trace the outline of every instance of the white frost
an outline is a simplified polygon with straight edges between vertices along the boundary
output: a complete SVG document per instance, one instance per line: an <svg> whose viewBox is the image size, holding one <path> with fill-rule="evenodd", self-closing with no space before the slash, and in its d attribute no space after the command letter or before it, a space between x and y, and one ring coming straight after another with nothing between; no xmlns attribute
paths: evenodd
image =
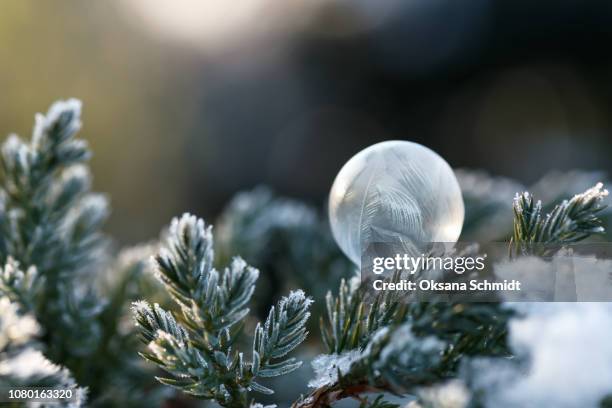
<svg viewBox="0 0 612 408"><path fill-rule="evenodd" d="M315 378L308 383L308 386L312 388L319 388L326 385L335 383L338 379L338 370L342 375L347 374L353 362L354 362L361 358L362 354L359 350L352 350L348 352L340 354L320 355L312 361L312 366L315 372Z"/></svg>
<svg viewBox="0 0 612 408"><path fill-rule="evenodd" d="M26 343L34 336L39 333L39 327L35 319L29 315L20 316L17 310L17 306L6 297L0 298L0 351L9 346L18 346Z"/></svg>
<svg viewBox="0 0 612 408"><path fill-rule="evenodd" d="M59 372L61 368L53 364L43 356L41 352L32 348L28 348L13 357L4 360L0 362L0 375L10 376L22 380L26 380L32 377L36 377L40 378L53 375Z"/></svg>

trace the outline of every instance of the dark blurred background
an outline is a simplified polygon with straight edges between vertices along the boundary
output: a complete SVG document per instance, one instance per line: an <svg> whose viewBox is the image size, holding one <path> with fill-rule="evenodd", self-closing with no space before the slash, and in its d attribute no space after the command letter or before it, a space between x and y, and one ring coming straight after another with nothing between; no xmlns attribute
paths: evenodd
<svg viewBox="0 0 612 408"><path fill-rule="evenodd" d="M610 133L612 112L612 1L348 0L278 1L274 0L133 0L100 2L4 0L0 17L0 132L29 136L34 112L44 112L53 100L73 96L84 100L84 136L94 149L95 188L110 194L114 211L109 228L122 244L154 238L171 217L187 209L211 220L235 192L259 184L269 184L278 192L322 205L337 172L347 159L369 144L388 139L406 139L425 144L440 153L454 167L480 168L529 183L551 170L576 168L612 170Z"/></svg>

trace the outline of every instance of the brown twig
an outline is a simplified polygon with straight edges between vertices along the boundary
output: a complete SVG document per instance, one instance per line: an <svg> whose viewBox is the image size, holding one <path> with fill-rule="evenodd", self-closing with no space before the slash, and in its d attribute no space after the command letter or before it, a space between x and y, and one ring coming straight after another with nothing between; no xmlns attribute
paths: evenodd
<svg viewBox="0 0 612 408"><path fill-rule="evenodd" d="M291 408L323 408L328 407L333 403L348 398L353 398L362 401L361 394L373 392L389 392L386 389L372 386L368 384L358 384L342 389L337 385L318 388L312 392L306 397L292 404Z"/></svg>

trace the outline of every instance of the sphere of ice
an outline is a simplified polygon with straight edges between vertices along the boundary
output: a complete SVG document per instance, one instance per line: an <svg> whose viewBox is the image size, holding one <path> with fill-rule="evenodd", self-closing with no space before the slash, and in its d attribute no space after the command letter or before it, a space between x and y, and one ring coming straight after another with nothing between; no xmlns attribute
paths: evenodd
<svg viewBox="0 0 612 408"><path fill-rule="evenodd" d="M428 148L416 143L405 141L386 141L371 146L356 154L342 167L333 184L329 199L329 217L334 238L345 254L357 265L361 265L361 249L375 242L400 242L405 246L419 248L421 243L440 242L454 242L459 238L464 218L464 206L460 187L452 169L444 159Z"/></svg>

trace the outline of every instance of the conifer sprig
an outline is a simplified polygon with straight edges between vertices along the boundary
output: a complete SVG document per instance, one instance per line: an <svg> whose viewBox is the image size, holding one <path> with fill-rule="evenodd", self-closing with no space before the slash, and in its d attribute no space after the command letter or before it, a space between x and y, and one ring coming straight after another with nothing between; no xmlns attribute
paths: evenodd
<svg viewBox="0 0 612 408"><path fill-rule="evenodd" d="M98 317L104 306L104 301L98 297L90 284L105 260L106 239L100 230L108 215L108 205L105 197L91 192L91 178L86 164L91 155L86 142L75 137L81 126L81 102L75 99L54 103L45 115L36 115L33 133L28 141L11 134L0 149L0 166L2 173L0 184L0 260L4 266L0 280L0 292L19 304L21 312L33 314L42 327L44 352L52 361L65 363L79 380L86 372L90 354L97 351L102 329Z"/></svg>
<svg viewBox="0 0 612 408"><path fill-rule="evenodd" d="M362 349L366 346L370 336L380 328L386 326L395 320L402 319L402 309L400 304L389 291L382 292L369 301L365 299L365 294L358 277L347 280L341 280L337 296L335 296L329 291L326 296L326 307L327 311L326 318L321 317L320 324L322 339L328 353L339 354L348 350Z"/></svg>
<svg viewBox="0 0 612 408"><path fill-rule="evenodd" d="M135 318L148 349L141 355L165 370L171 377L157 378L161 382L203 399L214 399L224 407L249 407L248 390L269 394L274 391L254 381L259 377L272 377L286 374L298 368L302 364L293 358L282 359L306 338L305 324L309 316L310 299L301 291L292 292L272 307L264 324L258 324L255 330L251 362L245 361L243 353L231 349L239 334L241 326L249 311L247 305L253 293L259 272L237 257L221 273L213 267L214 258L212 228L206 226L203 220L185 213L181 218L172 220L166 243L155 258L157 267L157 276L179 307L179 314L164 310L158 305L151 306L146 302L135 302L133 309Z"/></svg>
<svg viewBox="0 0 612 408"><path fill-rule="evenodd" d="M126 286L138 284L134 278L129 282L113 278L122 272L109 261L108 240L101 230L109 213L107 197L91 191L92 179L87 165L91 154L85 141L76 137L81 125L81 102L75 99L55 102L46 113L36 115L32 138L24 139L11 134L0 148L0 265L5 266L0 273L0 293L19 306L20 313L30 313L41 326L39 348L51 362L65 366L80 385L89 389L89 406L99 406L145 404L158 400L159 394L151 389L149 375L135 364L135 349L131 331L120 328L127 305L135 298L125 290ZM111 283L103 288L99 285L103 280Z"/></svg>
<svg viewBox="0 0 612 408"><path fill-rule="evenodd" d="M2 146L0 161L4 175L2 186L4 193L3 208L5 212L3 220L5 257L9 254L24 266L35 265L52 285L70 275L79 272L85 264L94 263L98 258L97 253L103 237L98 231L108 215L107 201L103 196L90 193L91 177L84 165L91 155L85 141L74 138L80 127L81 102L72 98L67 101L53 104L46 115L38 114L31 141L27 142L12 134Z"/></svg>
<svg viewBox="0 0 612 408"><path fill-rule="evenodd" d="M306 297L303 291L299 290L291 293L289 297L282 298L276 307L272 307L264 324L258 323L255 330L253 345L253 363L251 371L254 376L267 377L272 377L289 373L300 367L302 363L291 358L277 362L273 361L285 356L306 339L307 333L305 325L310 315L308 310L313 300Z"/></svg>
<svg viewBox="0 0 612 408"><path fill-rule="evenodd" d="M593 234L600 234L604 232L604 228L598 214L607 207L602 203L609 191L603 188L603 183L597 183L595 186L555 206L551 212L544 216L541 201L535 201L532 195L527 192L516 195L513 206L514 218L514 230L512 242L516 244L541 243L546 244L559 244L570 243L582 240Z"/></svg>

